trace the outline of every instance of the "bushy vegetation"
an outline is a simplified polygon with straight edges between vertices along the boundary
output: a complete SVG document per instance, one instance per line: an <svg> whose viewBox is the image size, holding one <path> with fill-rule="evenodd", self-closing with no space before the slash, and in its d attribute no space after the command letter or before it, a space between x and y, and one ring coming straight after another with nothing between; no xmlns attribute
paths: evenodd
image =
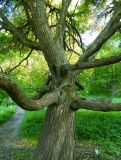
<svg viewBox="0 0 121 160"><path fill-rule="evenodd" d="M7 97L7 94L3 93L5 92L0 92L0 124L4 123L5 122L11 118L14 114L16 112L16 108L15 104L12 100Z"/></svg>
<svg viewBox="0 0 121 160"><path fill-rule="evenodd" d="M14 106L10 106L8 107L4 106L0 106L0 125L5 122L11 117L12 117L16 110L16 107Z"/></svg>
<svg viewBox="0 0 121 160"><path fill-rule="evenodd" d="M41 110L43 111L39 110L41 111L30 112L28 111L26 112L24 117L23 120L22 124L21 131L20 135L25 138L29 138L34 140L38 140L42 125L43 120L45 115L46 110Z"/></svg>
<svg viewBox="0 0 121 160"><path fill-rule="evenodd" d="M79 140L88 140L93 142L94 143L103 145L108 153L113 154L115 157L115 154L121 154L120 142L121 140L121 127L120 129L121 121L121 113L119 112L113 113L115 112L110 113L106 113L87 111L83 110L81 111L76 113L76 138Z"/></svg>

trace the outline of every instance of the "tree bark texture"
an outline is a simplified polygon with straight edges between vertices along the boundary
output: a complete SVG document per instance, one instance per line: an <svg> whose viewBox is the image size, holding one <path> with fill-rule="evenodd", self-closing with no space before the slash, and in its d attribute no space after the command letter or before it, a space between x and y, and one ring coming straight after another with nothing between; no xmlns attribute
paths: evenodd
<svg viewBox="0 0 121 160"><path fill-rule="evenodd" d="M53 105L48 108L45 118L41 136L40 139L40 141L38 145L37 150L34 156L33 160L73 160L74 142L74 112L70 109L68 100L66 99L64 99L63 103L62 103L57 106L58 105Z"/></svg>

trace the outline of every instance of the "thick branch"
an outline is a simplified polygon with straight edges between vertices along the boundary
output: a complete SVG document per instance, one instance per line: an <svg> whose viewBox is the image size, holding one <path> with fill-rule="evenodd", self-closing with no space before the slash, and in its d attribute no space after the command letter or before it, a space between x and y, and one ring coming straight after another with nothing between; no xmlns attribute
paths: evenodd
<svg viewBox="0 0 121 160"><path fill-rule="evenodd" d="M59 39L61 42L62 44L63 41L63 37L65 26L66 17L68 9L69 6L72 0L62 0L62 8L60 17L59 22L57 26L57 28L56 35L57 33L56 37L58 37L55 39Z"/></svg>
<svg viewBox="0 0 121 160"><path fill-rule="evenodd" d="M3 13L1 9L0 10L0 18L2 19L1 24L2 22L2 27L6 30L11 32L21 43L28 47L32 49L41 50L40 44L38 42L34 42L28 39L14 26L7 18Z"/></svg>
<svg viewBox="0 0 121 160"><path fill-rule="evenodd" d="M34 0L36 1L31 0L27 2L31 11L32 18L34 23L34 27L36 28L36 35L39 37L37 37L41 45L42 50L44 54L46 60L51 71L52 73L52 65L54 66L59 65L57 66L61 65L62 61L60 61L60 59L64 61L65 61L65 56L63 51L63 53L59 55L59 50L58 52L59 46L60 45L57 45L53 39L52 34L51 36L51 31L49 26L48 21L46 14L46 8L45 1L43 0Z"/></svg>
<svg viewBox="0 0 121 160"><path fill-rule="evenodd" d="M6 75L1 72L0 75L0 88L7 92L8 94L12 99L14 101L22 108L26 110L30 110L32 111L39 110L52 104L57 102L58 100L58 96L59 96L58 92L54 92L48 93L49 94L43 96L42 98L38 100L34 100L28 99L28 98L15 82L16 81L13 81L10 77Z"/></svg>
<svg viewBox="0 0 121 160"><path fill-rule="evenodd" d="M79 63L83 62L99 50L106 41L121 27L120 17L121 19L121 10L119 9L113 16L103 30L99 35L94 41L87 49L85 52L80 58L77 63L77 64L81 64Z"/></svg>
<svg viewBox="0 0 121 160"><path fill-rule="evenodd" d="M73 65L68 65L64 68L68 68L66 69L70 70L85 69L97 67L109 65L117 63L121 61L121 53L118 54L114 56L108 57L110 58L105 58L97 59L93 61L83 62L81 64Z"/></svg>
<svg viewBox="0 0 121 160"><path fill-rule="evenodd" d="M71 105L71 109L73 110L84 109L96 111L110 112L111 111L121 111L121 103L113 104L114 103L109 103L101 102L97 100L97 102L94 102L88 101L78 98L78 99L74 101Z"/></svg>

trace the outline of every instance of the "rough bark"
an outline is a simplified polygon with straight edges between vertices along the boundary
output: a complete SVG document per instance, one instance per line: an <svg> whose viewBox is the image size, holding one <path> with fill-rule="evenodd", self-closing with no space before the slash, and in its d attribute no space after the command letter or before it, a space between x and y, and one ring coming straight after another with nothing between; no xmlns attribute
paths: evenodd
<svg viewBox="0 0 121 160"><path fill-rule="evenodd" d="M59 101L58 99L58 104L53 104L50 106L48 108L45 118L41 136L40 139L40 141L38 145L37 150L35 154L33 159L36 160L73 160L74 142L74 111L71 110L70 105L72 103L73 95L73 81L70 80L72 79L66 78L60 86L59 88L60 92Z"/></svg>
<svg viewBox="0 0 121 160"><path fill-rule="evenodd" d="M74 142L74 112L75 111L71 110L70 105L72 103L74 95L74 83L72 75L69 72L67 76L63 81L61 85L60 83L58 90L59 88L60 95L58 100L58 104L53 104L50 106L48 108L45 118L41 136L40 139L40 141L38 145L37 150L35 154L33 159L36 160L73 160Z"/></svg>
<svg viewBox="0 0 121 160"><path fill-rule="evenodd" d="M110 65L117 63L121 61L121 53L117 53L115 56L111 56L107 58L103 58L92 60L94 61L83 62L80 64L74 65L76 64L72 65L67 65L66 63L65 67L66 69L71 70L75 70L80 69L78 70L85 69L86 69L98 67Z"/></svg>
<svg viewBox="0 0 121 160"><path fill-rule="evenodd" d="M75 99L71 105L71 109L73 110L84 109L96 111L108 112L115 111L121 111L121 103L114 104L108 101L106 103L106 101L102 99L101 101L99 100L94 100L96 101L90 100L84 100L80 98L77 98L76 101Z"/></svg>
<svg viewBox="0 0 121 160"><path fill-rule="evenodd" d="M74 113L70 108L67 101L66 100L63 104L56 106L54 105L48 108L45 119L39 144L38 145L37 150L34 156L33 160L73 160L74 142Z"/></svg>
<svg viewBox="0 0 121 160"><path fill-rule="evenodd" d="M49 67L52 74L53 74L53 68L60 67L64 62L65 64L66 57L65 59L65 54L63 49L60 45L59 42L54 41L53 37L52 36L51 32L46 15L46 8L45 1L41 1L37 0L34 1L30 0L28 3L31 11L32 17L34 24L34 25L36 29L36 33L35 34L39 37L37 37L41 46L42 52L43 50L44 55Z"/></svg>

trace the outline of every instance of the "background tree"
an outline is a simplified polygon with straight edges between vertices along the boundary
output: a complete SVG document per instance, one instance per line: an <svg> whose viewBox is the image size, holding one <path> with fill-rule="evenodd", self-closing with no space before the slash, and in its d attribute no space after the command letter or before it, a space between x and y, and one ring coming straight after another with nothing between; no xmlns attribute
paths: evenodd
<svg viewBox="0 0 121 160"><path fill-rule="evenodd" d="M109 3L108 1L89 1L87 0L75 3L70 0L63 0L57 2L53 0L49 1L41 0L28 0L30 1L22 0L17 1L15 0L1 0L0 17L0 22L1 32L6 34L6 36L10 36L10 38L1 42L1 53L6 53L12 49L13 51L22 47L21 52L25 50L30 52L17 66L11 67L4 73L3 67L1 68L0 79L0 88L7 92L10 97L22 108L30 111L39 110L47 106L47 111L44 122L40 141L33 159L38 160L56 160L72 160L74 152L74 118L75 110L82 108L86 109L102 111L121 111L121 104L115 104L96 102L92 102L79 98L75 93L76 86L83 90L82 85L77 80L77 76L83 73L84 69L86 69L108 65L116 63L121 61L121 53L119 51L113 55L104 56L103 58L97 57L99 51L107 40L111 38L111 36L120 31L121 25L121 2L115 0ZM38 91L38 94L32 98L28 98L25 93L8 74L9 74L32 54L33 50L43 53L45 59L48 65L50 75L44 88ZM100 33L94 41L90 45L86 46L82 40L81 34L94 27L97 21L97 17L102 18L106 15L109 20L104 28L102 25L99 29ZM75 63L71 64L70 59L74 54L77 54L78 59ZM91 22L94 17L95 23ZM41 79L41 76L36 77Z"/></svg>

